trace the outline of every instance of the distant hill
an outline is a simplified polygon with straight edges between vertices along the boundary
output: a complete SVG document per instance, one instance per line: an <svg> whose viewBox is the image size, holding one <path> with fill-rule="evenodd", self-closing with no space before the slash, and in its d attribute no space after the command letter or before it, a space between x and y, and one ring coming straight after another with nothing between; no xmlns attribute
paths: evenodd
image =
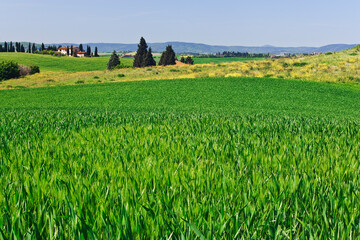
<svg viewBox="0 0 360 240"><path fill-rule="evenodd" d="M166 42L164 43L148 43L154 52L160 52L164 51L167 45L172 45L176 53L197 53L201 54L208 53L214 53L226 51L244 52L255 53L266 53L277 54L284 53L299 54L304 53L323 52L321 53L329 52L333 52L345 50L352 48L357 44L335 44L319 47L286 47L264 46L257 47L239 46L221 46L201 44L197 43L177 42ZM86 43L82 45L88 45L93 48L97 45L99 52L112 52L113 50L120 51L137 51L137 44L106 43ZM62 45L77 45L72 43L59 43Z"/></svg>
<svg viewBox="0 0 360 240"><path fill-rule="evenodd" d="M330 52L335 52L350 49L357 45L355 44L336 44L328 45L320 47L282 47L268 46L270 45L256 47L242 46L227 46L209 45L197 43L177 42L167 42L163 43L150 43L148 44L154 52L160 52L164 51L167 45L172 45L176 53L190 53L201 54L210 53L208 54L229 51L241 52L258 53L264 53L277 54L284 53L299 54L304 53L323 52L321 53ZM83 43L84 46L88 45L92 47L92 51L97 46L99 52L111 52L115 50L118 51L128 51L132 52L137 50L137 44L108 43ZM56 45L68 46L72 45L76 46L79 44L71 43L56 43ZM28 45L28 42L23 42L25 49ZM42 45L40 44L36 44L38 48ZM55 45L53 43L45 45Z"/></svg>

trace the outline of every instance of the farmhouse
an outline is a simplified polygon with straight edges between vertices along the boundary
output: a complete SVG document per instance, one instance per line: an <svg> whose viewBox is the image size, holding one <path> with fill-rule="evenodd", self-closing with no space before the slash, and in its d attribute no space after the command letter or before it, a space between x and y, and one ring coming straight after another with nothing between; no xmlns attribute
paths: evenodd
<svg viewBox="0 0 360 240"><path fill-rule="evenodd" d="M67 49L69 49L69 50L70 56L73 50L74 52L77 56L79 52L79 48L77 47L71 47L73 48L69 47L61 47L58 49L58 53L59 52L63 55L67 55Z"/></svg>
<svg viewBox="0 0 360 240"><path fill-rule="evenodd" d="M86 56L86 52L77 52L76 55L78 57L85 57Z"/></svg>

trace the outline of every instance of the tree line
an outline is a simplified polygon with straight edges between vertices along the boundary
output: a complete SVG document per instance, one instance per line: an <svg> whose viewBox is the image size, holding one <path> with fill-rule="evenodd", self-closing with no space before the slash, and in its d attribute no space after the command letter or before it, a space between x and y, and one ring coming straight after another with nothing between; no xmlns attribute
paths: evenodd
<svg viewBox="0 0 360 240"><path fill-rule="evenodd" d="M63 45L46 45L42 43L39 48L37 44L29 42L27 48L20 42L17 42L13 43L12 41L8 42L4 41L4 45L0 44L0 52L21 52L25 53L42 54L46 54L60 56L61 54L57 52L59 48L63 47L61 46ZM83 44L79 44L79 51L81 52L85 52L85 55L89 57L98 57L98 49L95 45L95 50L93 53L90 46L87 46L86 51L84 49ZM72 51L73 47L72 45L71 47L67 46L67 56L76 56L75 52Z"/></svg>
<svg viewBox="0 0 360 240"><path fill-rule="evenodd" d="M215 54L201 54L196 57L201 58L216 58L229 57L233 57L250 58L269 58L270 56L270 54L257 53L239 52L229 51L225 51L221 53L220 52Z"/></svg>

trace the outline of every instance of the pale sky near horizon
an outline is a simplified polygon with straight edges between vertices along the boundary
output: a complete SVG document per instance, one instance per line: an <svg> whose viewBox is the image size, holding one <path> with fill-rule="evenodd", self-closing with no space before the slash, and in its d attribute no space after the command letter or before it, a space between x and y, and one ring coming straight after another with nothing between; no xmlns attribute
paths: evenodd
<svg viewBox="0 0 360 240"><path fill-rule="evenodd" d="M142 35L149 42L183 41L215 45L260 46L264 45L285 46L319 46L336 43L342 43L351 44L360 43L360 13L360 0L220 0L186 0L176 1L166 0L138 1L120 0L65 0L59 1L37 0L0 0L0 41L25 41L51 43L69 42L76 43L102 42L107 43L137 43Z"/></svg>

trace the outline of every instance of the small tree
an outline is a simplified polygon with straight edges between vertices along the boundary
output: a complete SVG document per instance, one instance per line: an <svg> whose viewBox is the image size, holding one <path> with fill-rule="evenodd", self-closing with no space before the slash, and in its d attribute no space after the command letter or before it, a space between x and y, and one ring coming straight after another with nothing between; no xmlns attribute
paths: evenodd
<svg viewBox="0 0 360 240"><path fill-rule="evenodd" d="M70 51L68 46L66 47L67 55L68 57L70 55Z"/></svg>
<svg viewBox="0 0 360 240"><path fill-rule="evenodd" d="M82 52L84 51L83 46L83 44L80 44L79 47L79 51Z"/></svg>
<svg viewBox="0 0 360 240"><path fill-rule="evenodd" d="M41 45L41 51L44 51L45 50L45 46L43 42Z"/></svg>
<svg viewBox="0 0 360 240"><path fill-rule="evenodd" d="M120 65L120 61L119 57L116 53L116 51L113 51L113 52L107 64L107 69L110 70L114 69L115 67Z"/></svg>
<svg viewBox="0 0 360 240"><path fill-rule="evenodd" d="M144 63L144 66L156 66L156 62L153 57L151 48L150 46L149 50L146 55Z"/></svg>
<svg viewBox="0 0 360 240"><path fill-rule="evenodd" d="M192 59L189 55L186 59L185 63L188 64L193 65L194 63L193 59Z"/></svg>
<svg viewBox="0 0 360 240"><path fill-rule="evenodd" d="M180 60L180 62L185 63L185 58L182 56Z"/></svg>
<svg viewBox="0 0 360 240"><path fill-rule="evenodd" d="M28 48L27 52L30 53L31 53L31 43L29 41Z"/></svg>

